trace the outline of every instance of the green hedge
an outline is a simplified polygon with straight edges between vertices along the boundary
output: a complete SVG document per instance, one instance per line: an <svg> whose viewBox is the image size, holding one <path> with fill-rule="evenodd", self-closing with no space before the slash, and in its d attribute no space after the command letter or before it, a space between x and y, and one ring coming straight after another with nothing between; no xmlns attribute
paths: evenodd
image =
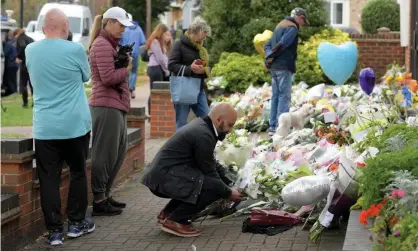
<svg viewBox="0 0 418 251"><path fill-rule="evenodd" d="M249 56L237 53L222 53L219 62L214 66L212 70L212 74L214 77L219 76L223 76L228 83L226 90L228 92L244 92L252 84L255 86L261 86L266 82L270 82L271 80L270 74L268 72L264 67L264 61L262 57L258 55L256 56Z"/></svg>
<svg viewBox="0 0 418 251"><path fill-rule="evenodd" d="M373 34L377 33L377 29L383 27L389 28L392 31L400 31L400 7L396 0L371 0L367 2L362 11L362 18L361 23L363 31L367 33Z"/></svg>

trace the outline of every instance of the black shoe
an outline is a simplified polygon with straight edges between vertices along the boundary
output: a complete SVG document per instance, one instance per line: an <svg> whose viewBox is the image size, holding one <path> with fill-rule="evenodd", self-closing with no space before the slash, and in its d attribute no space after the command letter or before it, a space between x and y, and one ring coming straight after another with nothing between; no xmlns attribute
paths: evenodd
<svg viewBox="0 0 418 251"><path fill-rule="evenodd" d="M22 108L28 108L28 104L26 103L22 105Z"/></svg>
<svg viewBox="0 0 418 251"><path fill-rule="evenodd" d="M116 201L111 197L110 196L107 200L108 203L113 206L119 208L124 208L126 207L126 203L124 203Z"/></svg>
<svg viewBox="0 0 418 251"><path fill-rule="evenodd" d="M122 209L113 206L106 200L103 201L99 203L97 203L93 202L93 209L92 216L111 216L118 215L122 213Z"/></svg>

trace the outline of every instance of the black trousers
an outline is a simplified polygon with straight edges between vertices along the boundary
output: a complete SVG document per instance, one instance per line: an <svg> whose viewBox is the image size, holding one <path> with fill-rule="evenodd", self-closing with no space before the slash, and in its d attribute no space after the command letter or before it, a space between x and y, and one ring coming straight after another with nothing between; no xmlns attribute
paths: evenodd
<svg viewBox="0 0 418 251"><path fill-rule="evenodd" d="M37 167L36 167L40 184L40 194L41 204L44 215L46 227L50 232L58 229L62 230L63 226L61 211L60 184L61 180L61 174L64 161L69 165L69 176L70 180L66 213L70 221L79 221L84 220L88 204L88 194L86 170L86 160L88 156L89 143L90 139L90 132L85 135L77 138L58 140L43 140L35 139L35 152Z"/></svg>
<svg viewBox="0 0 418 251"><path fill-rule="evenodd" d="M192 218L202 211L208 206L219 199L224 198L225 200L225 192L223 189L224 185L222 181L213 177L205 176L202 186L201 192L198 197L196 204L187 203L180 200L172 199L167 204L162 211L167 215L169 215L168 219L176 222L181 224L185 224ZM159 192L151 190L152 193L157 196L163 198L170 198Z"/></svg>
<svg viewBox="0 0 418 251"><path fill-rule="evenodd" d="M148 66L147 71L147 75L149 76L150 80L150 89L153 89L153 83L156 81L168 81L169 79L170 78L166 77L164 72L160 65L156 66ZM149 96L148 103L148 110L150 116L151 114L151 103L150 98Z"/></svg>
<svg viewBox="0 0 418 251"><path fill-rule="evenodd" d="M26 105L28 104L28 84L30 88L32 96L33 98L33 88L31 83L30 80L29 74L26 67L23 64L20 69L20 84L19 82L20 88L20 93L22 94L23 104Z"/></svg>
<svg viewBox="0 0 418 251"><path fill-rule="evenodd" d="M17 68L9 68L7 69L6 80L6 86L7 88L6 95L10 95L16 93L17 91Z"/></svg>

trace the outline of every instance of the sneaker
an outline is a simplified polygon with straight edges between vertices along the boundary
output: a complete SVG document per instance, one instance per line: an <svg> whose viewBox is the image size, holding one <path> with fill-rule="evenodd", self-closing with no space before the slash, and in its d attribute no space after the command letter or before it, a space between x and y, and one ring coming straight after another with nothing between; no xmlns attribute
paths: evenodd
<svg viewBox="0 0 418 251"><path fill-rule="evenodd" d="M275 129L271 128L268 129L268 134L269 136L273 136L275 133Z"/></svg>
<svg viewBox="0 0 418 251"><path fill-rule="evenodd" d="M122 213L122 209L113 206L106 200L103 201L99 203L97 203L93 202L93 209L92 216L111 216L118 215Z"/></svg>
<svg viewBox="0 0 418 251"><path fill-rule="evenodd" d="M78 222L73 222L69 221L68 224L68 231L67 236L70 237L74 238L82 236L84 234L93 232L95 229L95 225L92 219L85 219L85 220Z"/></svg>
<svg viewBox="0 0 418 251"><path fill-rule="evenodd" d="M111 197L110 196L107 200L109 204L115 207L120 208L124 208L126 207L126 203L124 203L116 201Z"/></svg>
<svg viewBox="0 0 418 251"><path fill-rule="evenodd" d="M163 231L164 231L171 234L182 237L196 237L201 235L201 234L200 230L194 229L192 225L190 224L180 224L176 222L166 219L161 227Z"/></svg>
<svg viewBox="0 0 418 251"><path fill-rule="evenodd" d="M62 245L64 240L64 235L62 231L63 230L55 230L57 231L50 232L48 238L48 240L49 244L53 246Z"/></svg>

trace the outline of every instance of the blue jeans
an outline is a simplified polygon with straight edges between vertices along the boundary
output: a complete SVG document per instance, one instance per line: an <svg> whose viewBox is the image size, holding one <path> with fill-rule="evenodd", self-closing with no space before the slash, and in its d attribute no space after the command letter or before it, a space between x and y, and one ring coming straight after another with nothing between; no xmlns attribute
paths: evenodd
<svg viewBox="0 0 418 251"><path fill-rule="evenodd" d="M133 91L134 90L136 89L137 71L138 69L139 60L138 56L134 56L132 60L132 68L129 74L129 89Z"/></svg>
<svg viewBox="0 0 418 251"><path fill-rule="evenodd" d="M196 117L202 117L208 115L209 111L206 94L203 90L201 90L198 96L198 101L197 103L192 105L182 104L174 104L174 106L176 117L176 130L178 130L182 127L187 124L187 119L189 114L190 108L192 109Z"/></svg>
<svg viewBox="0 0 418 251"><path fill-rule="evenodd" d="M269 122L270 126L270 129L276 129L278 125L278 120L281 114L284 113L289 112L289 108L291 99L292 75L291 71L283 70L271 70L272 80L272 93L270 114L270 118Z"/></svg>

